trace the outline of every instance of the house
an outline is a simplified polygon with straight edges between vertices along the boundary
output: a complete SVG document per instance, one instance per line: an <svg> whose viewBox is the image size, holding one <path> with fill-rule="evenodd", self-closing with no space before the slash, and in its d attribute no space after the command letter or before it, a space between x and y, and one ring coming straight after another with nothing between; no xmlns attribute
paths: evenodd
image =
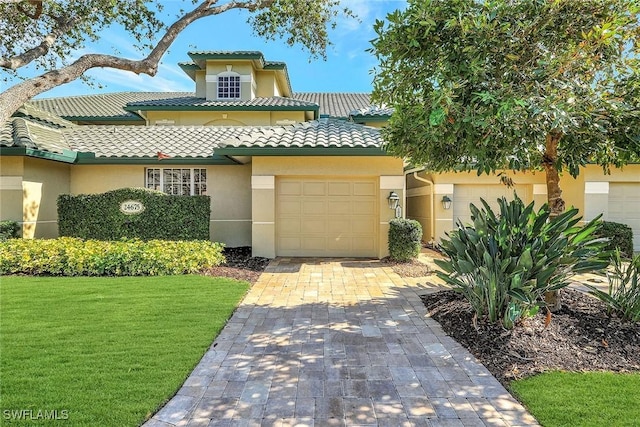
<svg viewBox="0 0 640 427"><path fill-rule="evenodd" d="M55 237L57 233L56 201L59 194L99 193L123 187L144 187L176 194L205 194L211 197L211 239L232 246L252 246L255 256L351 256L380 258L387 255L388 224L396 212L388 207L387 198L392 191L400 196L406 216L422 222L425 240L436 240L454 227L454 218L469 219L468 205L482 197L490 201L504 194L511 198L514 190L526 201L545 202L546 192L543 174L530 172L513 176L516 186L509 190L494 176L478 176L474 173L433 173L405 165L401 159L385 154L379 130L393 111L371 105L367 94L293 92L285 63L266 60L261 52L194 51L180 67L194 82L195 92L131 92L33 100L15 113L12 119L0 128L0 219L21 220L25 237ZM604 211L604 218L629 224L634 228L636 250L640 250L640 165L629 165L606 176L596 166L587 166L577 179L563 177L562 186L567 204L579 207L587 219ZM441 203L443 198L452 200L450 205Z"/></svg>

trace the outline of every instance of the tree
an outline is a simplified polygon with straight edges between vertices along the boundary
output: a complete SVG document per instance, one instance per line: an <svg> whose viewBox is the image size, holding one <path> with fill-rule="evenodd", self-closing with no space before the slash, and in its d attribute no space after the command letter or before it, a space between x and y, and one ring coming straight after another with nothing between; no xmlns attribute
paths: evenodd
<svg viewBox="0 0 640 427"><path fill-rule="evenodd" d="M553 217L565 210L559 183L559 174L566 169L574 178L588 162L600 164L605 169L640 159L640 0L409 0L407 9L387 15L388 24L378 20L375 25L377 36L371 50L379 61L375 74L373 101L396 108L383 134L389 151L435 171L456 169L477 170L478 174L507 170L544 169L546 178L548 201Z"/></svg>
<svg viewBox="0 0 640 427"><path fill-rule="evenodd" d="M196 5L191 11L181 11L173 23L166 24L161 17L164 3L160 0L23 0L0 0L0 68L10 77L19 77L20 68L33 64L48 71L36 77L23 80L0 93L0 123L5 122L20 106L33 97L55 87L82 77L87 70L99 67L114 68L153 76L157 72L159 61L181 31L198 19L222 14L233 9L245 10L251 13L248 20L256 34L267 39L284 38L289 45L300 44L314 57L324 57L328 43L328 26L335 26L335 19L340 13L353 16L348 9L339 10L339 0L227 0L196 0L184 3ZM127 31L144 57L136 60L105 54L92 53L73 58L88 42L99 39L101 30L113 25L119 25Z"/></svg>

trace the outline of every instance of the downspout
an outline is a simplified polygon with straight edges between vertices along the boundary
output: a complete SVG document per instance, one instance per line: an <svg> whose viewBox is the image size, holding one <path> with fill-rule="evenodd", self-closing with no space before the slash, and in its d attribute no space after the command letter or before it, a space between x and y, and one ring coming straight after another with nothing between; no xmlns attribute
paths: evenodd
<svg viewBox="0 0 640 427"><path fill-rule="evenodd" d="M418 173L424 170L422 167L417 169L411 169L405 172L405 175L408 175L409 173L413 173L413 178L421 182L427 183L430 187L430 228L431 234L430 239L430 243L434 244L435 224L435 212L434 203L435 199L434 188L434 183L430 180L419 176Z"/></svg>

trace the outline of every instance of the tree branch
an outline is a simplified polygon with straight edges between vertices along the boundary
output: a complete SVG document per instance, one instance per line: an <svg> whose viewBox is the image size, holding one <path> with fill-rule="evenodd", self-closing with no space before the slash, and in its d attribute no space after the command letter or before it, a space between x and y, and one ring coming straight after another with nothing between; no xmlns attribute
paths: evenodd
<svg viewBox="0 0 640 427"><path fill-rule="evenodd" d="M244 9L253 11L270 6L275 0L262 0L234 1L216 6L218 0L206 0L190 12L185 14L170 26L160 40L146 58L139 60L132 60L104 54L88 54L82 56L74 62L57 70L53 70L15 85L0 94L0 123L4 123L23 104L35 96L58 86L75 80L84 74L89 69L102 67L118 69L153 76L157 73L158 65L163 55L181 32L194 21L204 17L220 14L232 9Z"/></svg>
<svg viewBox="0 0 640 427"><path fill-rule="evenodd" d="M19 55L8 58L0 58L0 67L3 68L13 70L23 67L27 65L36 59L46 55L51 47L56 42L59 37L69 31L82 18L78 16L74 16L74 17L67 19L61 17L55 18L57 25L42 41L39 45L26 51Z"/></svg>

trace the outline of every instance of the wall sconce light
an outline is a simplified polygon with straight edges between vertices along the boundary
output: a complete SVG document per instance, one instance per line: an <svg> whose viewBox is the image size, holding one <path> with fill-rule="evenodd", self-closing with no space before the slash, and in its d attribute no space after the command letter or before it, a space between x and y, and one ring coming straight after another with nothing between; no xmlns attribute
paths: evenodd
<svg viewBox="0 0 640 427"><path fill-rule="evenodd" d="M451 208L452 200L447 196L449 195L444 195L441 202L442 202L442 205L445 210L449 210Z"/></svg>
<svg viewBox="0 0 640 427"><path fill-rule="evenodd" d="M400 198L399 198L398 194L392 191L389 195L388 198L388 205L390 209L395 210L396 210L399 204L399 202Z"/></svg>

